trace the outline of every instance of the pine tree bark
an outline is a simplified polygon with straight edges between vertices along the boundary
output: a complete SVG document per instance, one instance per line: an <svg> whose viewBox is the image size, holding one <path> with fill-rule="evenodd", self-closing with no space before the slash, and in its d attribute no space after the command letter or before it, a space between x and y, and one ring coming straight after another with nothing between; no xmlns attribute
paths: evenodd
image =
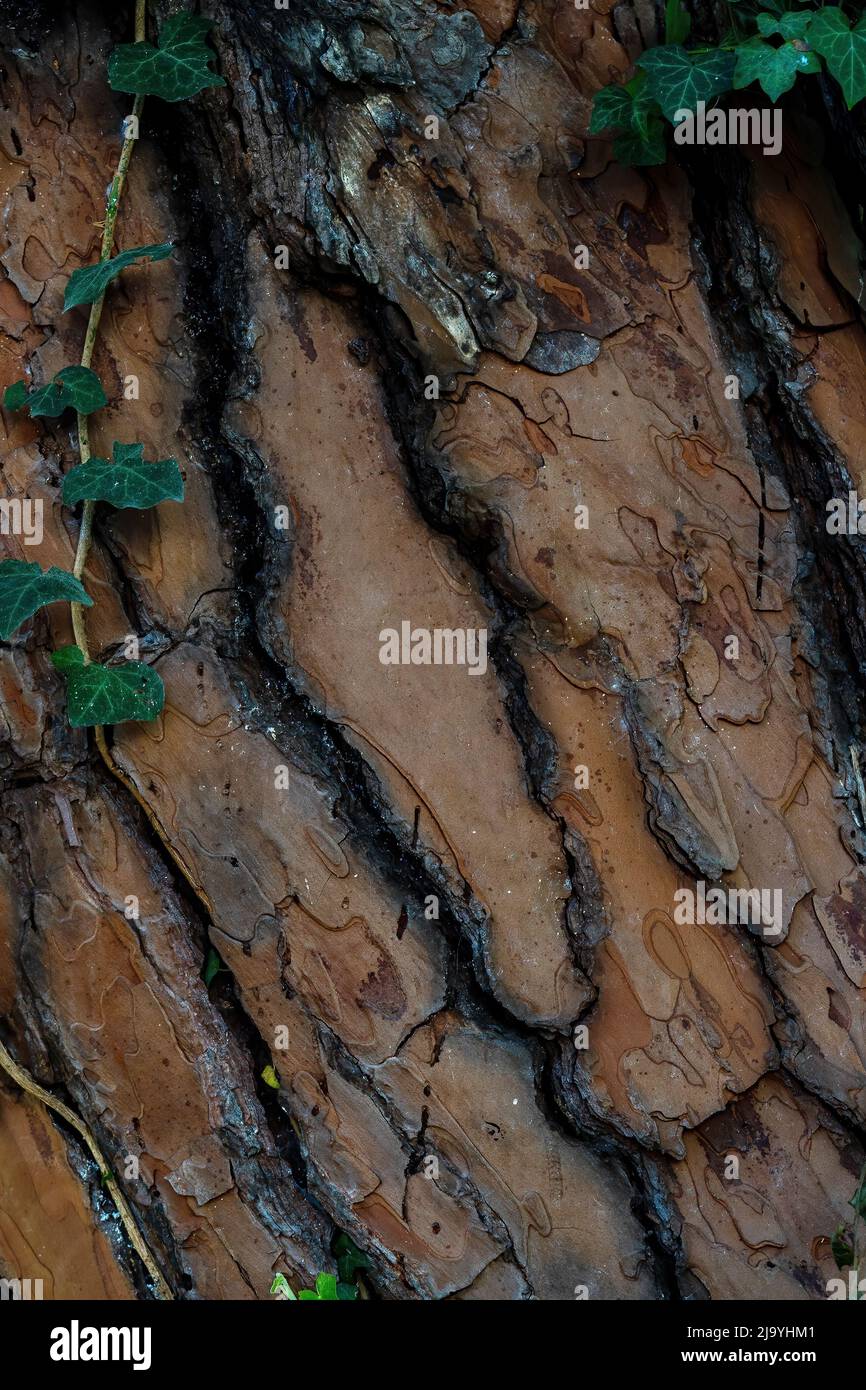
<svg viewBox="0 0 866 1390"><path fill-rule="evenodd" d="M37 1081L74 1109L97 1139L175 1298L266 1298L276 1270L300 1288L333 1265L333 1235L345 1230L371 1259L364 1292L389 1299L821 1299L835 1270L829 1246L864 1164L866 952L864 802L860 768L864 648L863 539L827 533L826 501L863 487L863 258L853 173L863 168L862 128L825 94L786 106L782 154L697 149L651 171L620 168L607 141L585 137L593 93L659 37L650 0L578 9L568 0L292 0L291 8L213 0L214 42L227 85L182 106L148 105L119 224L118 246L176 240L174 260L130 272L109 292L95 364L111 400L91 426L94 453L118 438L183 461L186 503L101 515L88 569L90 646L105 657L135 633L168 690L162 719L113 729L114 777L84 732L70 730L47 649L72 640L65 609L50 608L2 650L0 1040ZM61 314L65 278L98 250L98 221L126 107L105 83L107 53L127 36L129 14L84 0L60 11L3 4L3 382L46 379L80 352L83 310ZM7 1077L0 1077L0 1276L44 1278L47 1297L150 1298L155 1292L78 1137ZM38 553L5 536L3 553L71 569L78 521L58 497L75 445L67 425L5 414L4 493L44 499L47 529ZM403 625L489 634L487 665L383 665L380 632ZM679 922L676 894L701 884L781 893L779 926ZM211 947L224 967L207 988L201 969Z"/></svg>

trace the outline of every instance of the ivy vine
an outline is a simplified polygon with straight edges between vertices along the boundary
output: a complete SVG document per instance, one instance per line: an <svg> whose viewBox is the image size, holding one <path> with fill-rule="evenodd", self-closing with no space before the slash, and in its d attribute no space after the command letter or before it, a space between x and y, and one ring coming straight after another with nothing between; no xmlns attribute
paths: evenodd
<svg viewBox="0 0 866 1390"><path fill-rule="evenodd" d="M21 380L6 389L2 403L8 411L28 411L31 417L60 418L68 409L76 413L79 462L63 477L62 500L67 507L82 507L77 547L72 573L10 558L0 564L0 638L6 639L44 606L61 601L70 602L75 644L52 652L52 663L67 681L69 723L74 727L95 727L97 742L105 752L103 726L134 720L152 721L164 707L164 689L160 675L147 664L132 659L105 666L91 660L83 611L93 605L83 582L91 541L95 505L100 502L118 508L146 509L168 500L183 501L184 483L176 460L145 461L143 444L114 442L111 461L91 455L89 417L108 403L104 388L91 366L105 297L110 284L130 266L161 261L172 254L171 242L135 247L113 255L117 217L146 95L174 103L225 82L210 66L215 54L205 41L212 21L185 13L167 20L160 31L156 49L146 41L146 0L136 0L135 42L117 47L108 61L108 81L113 90L134 95L132 118L128 118L118 165L108 191L99 261L73 271L65 290L64 313L86 304L90 309L80 363L63 368L47 383L34 387Z"/></svg>
<svg viewBox="0 0 866 1390"><path fill-rule="evenodd" d="M117 168L108 191L99 260L72 273L65 290L64 313L86 304L90 309L80 362L60 369L50 381L33 387L20 379L5 390L3 404L8 411L28 411L31 418L58 418L74 410L77 424L78 461L65 475L62 488L63 505L82 508L73 572L10 558L0 563L0 639L6 640L44 606L69 601L75 644L52 652L52 662L67 680L68 718L73 727L94 727L97 746L108 767L136 798L189 882L189 871L167 842L150 808L112 757L105 740L104 726L133 720L152 721L164 707L164 688L158 673L145 663L131 660L103 665L91 659L83 613L94 605L83 583L91 541L95 505L101 503L120 508L148 508L168 500L182 502L185 490L177 460L145 461L143 444L114 442L111 461L91 455L88 417L107 404L106 392L91 366L106 292L114 279L132 265L163 260L172 254L171 243L135 247L113 255L117 217L146 95L173 102L188 98L208 87L226 84L210 67L216 55L206 42L211 20L186 14L165 21L154 49L146 40L146 0L136 0L134 42L119 46L110 57L108 71L111 88L134 96L132 116L123 123L125 133ZM143 1238L123 1194L87 1125L63 1102L39 1085L0 1042L0 1068L28 1093L70 1123L88 1147L129 1238L148 1271L158 1298L172 1299L172 1293Z"/></svg>

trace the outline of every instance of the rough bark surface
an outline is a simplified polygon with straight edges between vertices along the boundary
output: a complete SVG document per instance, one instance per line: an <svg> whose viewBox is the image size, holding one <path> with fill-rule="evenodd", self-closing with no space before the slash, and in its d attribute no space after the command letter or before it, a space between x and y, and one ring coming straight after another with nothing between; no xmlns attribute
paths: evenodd
<svg viewBox="0 0 866 1390"><path fill-rule="evenodd" d="M227 85L177 109L150 102L133 161L117 244L178 241L173 261L131 272L109 292L96 364L112 403L91 425L96 446L141 439L150 458L181 450L186 504L102 515L87 575L93 652L109 653L134 632L167 685L163 718L113 730L114 755L148 813L65 720L62 685L45 652L71 638L65 608L50 608L2 650L0 1038L38 1081L70 1104L98 1138L175 1297L266 1298L275 1270L308 1285L344 1229L371 1258L367 1292L394 1299L610 1299L822 1297L834 1268L829 1245L862 1169L866 1099L866 841L851 752L859 747L865 643L862 541L825 532L825 499L865 485L861 249L841 169L863 167L856 130L830 106L787 118L780 157L705 151L651 172L618 167L607 142L585 138L593 92L655 39L650 0L578 10L569 0L294 0L285 12L262 0L213 1L214 41ZM46 378L81 351L83 311L61 314L65 278L97 253L102 204L127 104L107 89L104 63L130 15L85 1L7 21L0 118L4 235L0 305L3 381ZM0 1080L0 1273L45 1279L47 1297L153 1296L87 1153L68 1129L6 1079ZM47 530L39 554L4 536L5 554L70 568L78 523L58 498L75 446L69 425L4 414L4 494L44 498ZM783 891L783 932L674 922L674 893L699 881ZM380 630L413 626L490 631L489 668L381 664ZM207 989L200 974L209 944L227 967ZM727 374L739 374L742 399L725 399ZM139 376L140 400L122 399L128 375Z"/></svg>

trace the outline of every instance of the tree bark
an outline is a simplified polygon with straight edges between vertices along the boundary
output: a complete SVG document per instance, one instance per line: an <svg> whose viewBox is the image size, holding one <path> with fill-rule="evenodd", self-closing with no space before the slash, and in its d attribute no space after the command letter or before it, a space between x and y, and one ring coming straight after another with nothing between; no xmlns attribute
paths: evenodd
<svg viewBox="0 0 866 1390"><path fill-rule="evenodd" d="M37 1082L71 1107L95 1137L174 1298L265 1298L278 1270L298 1289L334 1266L334 1234L345 1230L370 1259L362 1291L383 1299L806 1299L826 1297L832 1230L845 1221L864 1158L866 923L861 735L865 649L863 538L827 533L826 502L864 484L862 249L854 174L864 168L862 131L830 96L786 103L782 154L698 149L658 170L624 169L587 129L593 93L658 39L654 5L562 0L293 0L290 12L249 0L213 0L213 40L227 85L180 106L148 102L120 216L118 248L173 239L173 260L128 272L109 292L94 364L111 400L90 426L94 454L118 439L182 461L187 501L144 513L100 511L87 575L90 647L104 659L135 633L168 691L160 720L114 727L112 776L86 732L70 730L48 650L72 639L66 608L48 608L2 650L3 752L0 1040ZM131 10L83 3L3 14L3 382L46 379L80 353L85 311L60 312L69 271L98 255L98 223L127 105L106 86L106 56L131 30ZM6 1076L0 1077L0 1275L44 1278L49 1297L155 1297L89 1154L68 1126ZM59 497L75 449L70 425L3 413L5 495L44 499L47 529L38 552L4 536L5 554L71 569L78 522ZM488 634L487 664L382 664L380 633L402 627ZM703 885L781 893L778 927L679 920L676 894ZM224 965L208 988L201 975L209 947Z"/></svg>

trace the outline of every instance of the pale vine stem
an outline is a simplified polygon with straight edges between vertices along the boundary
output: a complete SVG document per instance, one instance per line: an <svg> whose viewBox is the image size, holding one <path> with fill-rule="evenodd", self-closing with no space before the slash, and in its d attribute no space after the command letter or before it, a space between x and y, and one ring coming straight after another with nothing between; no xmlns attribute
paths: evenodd
<svg viewBox="0 0 866 1390"><path fill-rule="evenodd" d="M60 1116L79 1135L97 1164L105 1187L112 1199L129 1240L145 1267L161 1300L173 1300L173 1294L143 1239L129 1206L106 1162L96 1141L84 1122L65 1104L37 1083L0 1042L0 1066L23 1090ZM111 257L118 211L136 136L136 122L132 122L123 144L117 169L109 189L99 260L104 261ZM90 547L94 501L87 500L84 506L73 572L79 580L84 572ZM80 365L89 368L93 356L104 300L104 294L92 303ZM130 781L115 764L105 741L104 731L100 725L95 731L97 746L108 767L143 805L142 799ZM71 603L71 613L75 639L86 664L90 661L82 604ZM82 463L91 458L87 417L78 413L77 420L80 459ZM146 0L136 0L135 21L135 43L145 40ZM145 98L135 96L132 115L140 121ZM146 806L152 825L156 821ZM189 880L188 871L180 865Z"/></svg>
<svg viewBox="0 0 866 1390"><path fill-rule="evenodd" d="M100 1170L102 1180L113 1201L130 1241L146 1268L162 1299L171 1300L173 1296L140 1233L125 1198L107 1164L97 1143L86 1126L70 1108L33 1080L25 1069L19 1066L0 1041L0 1065L18 1084L22 1089L62 1117L84 1142Z"/></svg>
<svg viewBox="0 0 866 1390"><path fill-rule="evenodd" d="M113 250L116 224L123 190L137 135L137 124L140 120L144 104L144 96L135 96L132 112L133 120L125 137L116 171L109 190L99 261L109 260ZM115 761L107 743L103 726L97 725L94 730L95 742L105 765L115 778L120 781L140 807L184 878L210 913L210 904L205 898L186 865L174 849L159 821L132 781ZM73 571L75 577L82 581L90 550L95 502L87 499L84 504ZM104 292L92 303L80 362L83 367L90 368L96 343L105 297ZM75 641L87 665L91 661L86 630L85 610L83 604L71 603L70 608ZM77 421L80 461L84 463L91 458L88 417L78 413ZM146 0L136 0L135 23L135 42L143 42L146 36Z"/></svg>
<svg viewBox="0 0 866 1390"><path fill-rule="evenodd" d="M111 258L118 212L128 169L138 134L137 128L144 105L144 97L138 94L134 101L131 121L124 139L117 169L109 189L99 261L103 262ZM86 500L84 506L73 571L75 578L81 580L85 569L91 543L94 500ZM104 291L91 306L80 366L90 368L96 342L105 296ZM71 613L75 640L87 664L90 660L83 605L71 603ZM77 421L80 461L85 464L91 456L87 415L77 414ZM146 0L136 0L135 23L135 42L144 42L146 29Z"/></svg>

